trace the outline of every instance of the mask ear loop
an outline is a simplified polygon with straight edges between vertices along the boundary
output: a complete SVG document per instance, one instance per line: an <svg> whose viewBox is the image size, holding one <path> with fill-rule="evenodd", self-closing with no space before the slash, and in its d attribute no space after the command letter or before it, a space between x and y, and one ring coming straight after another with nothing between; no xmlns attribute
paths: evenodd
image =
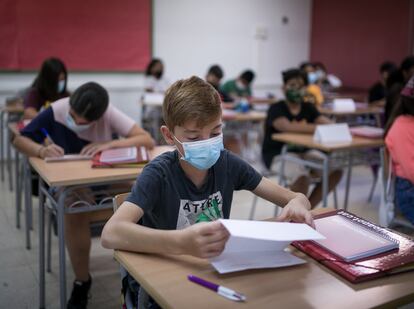
<svg viewBox="0 0 414 309"><path fill-rule="evenodd" d="M178 151L181 156L180 160L181 159L184 160L184 156L180 151L178 147L176 146L177 151ZM175 135L171 133L172 137L181 145L182 145L182 142L179 141L175 136Z"/></svg>

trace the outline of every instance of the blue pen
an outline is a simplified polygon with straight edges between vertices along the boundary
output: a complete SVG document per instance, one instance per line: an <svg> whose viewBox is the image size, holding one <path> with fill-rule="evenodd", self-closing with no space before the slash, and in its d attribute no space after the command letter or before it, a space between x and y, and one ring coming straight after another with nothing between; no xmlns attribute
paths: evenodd
<svg viewBox="0 0 414 309"><path fill-rule="evenodd" d="M45 128L41 128L41 132L43 133L45 137L48 141L49 144L55 144L53 140L50 136L48 132Z"/></svg>

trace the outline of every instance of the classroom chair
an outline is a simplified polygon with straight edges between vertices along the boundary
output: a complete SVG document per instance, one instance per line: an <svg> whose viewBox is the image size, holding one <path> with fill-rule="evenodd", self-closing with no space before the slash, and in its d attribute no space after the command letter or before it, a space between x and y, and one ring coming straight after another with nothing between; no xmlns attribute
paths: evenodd
<svg viewBox="0 0 414 309"><path fill-rule="evenodd" d="M398 208L395 204L395 175L392 171L392 161L389 154L388 150L384 147L381 151L381 161L382 183L381 190L382 188L381 200L379 208L379 223L383 226L392 228L396 226L401 226L409 228L414 230L414 225L402 216Z"/></svg>
<svg viewBox="0 0 414 309"><path fill-rule="evenodd" d="M125 268L120 265L120 271L122 286L122 292L124 295L124 301L126 309L133 309L133 303L132 296L128 288L128 274ZM145 290L141 287L139 290L138 301L138 308L142 309L148 308L149 302L149 296ZM117 195L113 198L113 208L114 214L118 208L125 200L130 193L125 193Z"/></svg>

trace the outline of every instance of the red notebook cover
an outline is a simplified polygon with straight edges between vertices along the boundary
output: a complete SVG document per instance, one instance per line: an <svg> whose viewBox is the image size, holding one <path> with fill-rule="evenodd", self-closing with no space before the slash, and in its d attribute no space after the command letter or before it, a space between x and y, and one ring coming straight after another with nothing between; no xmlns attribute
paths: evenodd
<svg viewBox="0 0 414 309"><path fill-rule="evenodd" d="M412 238L398 233L385 228L380 227L350 213L342 210L339 210L316 216L315 219L334 215L340 215L352 221L356 224L361 225L387 237L393 238L399 242L399 249L371 257L352 262L345 262L316 243L312 241L297 241L292 243L293 246L302 251L324 265L337 273L352 283L357 283L388 275L414 269L414 242Z"/></svg>
<svg viewBox="0 0 414 309"><path fill-rule="evenodd" d="M145 164L149 162L149 155L147 150L145 147L141 146L142 147L138 147L137 156L135 161L131 162L109 163L104 163L100 161L101 152L97 154L93 157L92 162L92 168L122 168L141 167L145 165Z"/></svg>

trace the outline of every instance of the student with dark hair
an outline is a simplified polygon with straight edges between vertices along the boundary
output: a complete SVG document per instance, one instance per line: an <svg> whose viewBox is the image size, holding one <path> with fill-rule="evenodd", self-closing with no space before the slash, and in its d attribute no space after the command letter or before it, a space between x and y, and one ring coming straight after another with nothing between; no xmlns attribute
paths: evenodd
<svg viewBox="0 0 414 309"><path fill-rule="evenodd" d="M315 70L316 75L318 79L318 85L325 91L331 90L333 88L337 88L342 86L342 81L336 76L332 74L327 72L327 68L326 67L322 62L318 61L317 62L313 62L313 66Z"/></svg>
<svg viewBox="0 0 414 309"><path fill-rule="evenodd" d="M222 68L218 65L212 65L209 69L206 76L205 80L215 88L219 93L223 102L231 102L234 100L230 97L220 89L220 82L224 75Z"/></svg>
<svg viewBox="0 0 414 309"><path fill-rule="evenodd" d="M49 58L44 61L38 74L32 85L28 90L24 97L24 119L31 119L35 117L42 108L46 108L53 102L61 98L69 96L67 89L67 70L63 62L57 58Z"/></svg>
<svg viewBox="0 0 414 309"><path fill-rule="evenodd" d="M163 76L164 70L164 66L162 60L157 58L151 60L146 69L145 76L144 87L145 91L150 92L165 92L169 85L169 82Z"/></svg>
<svg viewBox="0 0 414 309"><path fill-rule="evenodd" d="M306 102L312 103L318 106L320 106L324 101L324 97L321 89L319 80L313 64L309 62L305 62L300 65L300 69L304 75L305 77L306 92L309 94L306 98Z"/></svg>
<svg viewBox="0 0 414 309"><path fill-rule="evenodd" d="M230 80L223 84L221 88L221 91L230 97L234 99L238 99L242 97L248 97L252 96L251 85L255 77L254 72L250 70L246 70L240 74L238 78Z"/></svg>
<svg viewBox="0 0 414 309"><path fill-rule="evenodd" d="M400 98L395 107L385 129L385 142L391 157L393 170L396 176L395 191L395 201L401 212L413 225L414 223L414 160L413 156L414 152L414 75L402 90Z"/></svg>
<svg viewBox="0 0 414 309"><path fill-rule="evenodd" d="M369 90L368 102L370 103L375 102L379 103L381 102L377 102L385 99L385 94L387 81L389 77L392 73L398 69L396 65L392 62L388 61L382 63L379 69L379 70L381 77L380 81L379 81L372 86ZM383 104L386 102L381 103Z"/></svg>
<svg viewBox="0 0 414 309"><path fill-rule="evenodd" d="M304 102L304 97L306 93L305 86L305 81L306 77L302 71L298 69L290 69L282 73L283 83L283 89L286 99L270 106L265 124L265 133L262 150L262 155L263 161L267 168L274 169L272 165L274 158L280 154L283 146L283 143L272 140L272 135L276 133L286 132L299 133L314 133L317 124L328 124L332 122L329 119L319 113L314 104ZM297 164L285 162L285 175L292 191L299 192L307 194L311 178L309 170ZM292 148L288 151L300 157L311 158L317 160L321 159L320 153L314 150ZM320 181L309 196L312 207L314 207L322 200L322 187ZM337 170L330 173L329 178L329 190L331 190L339 183L343 171Z"/></svg>
<svg viewBox="0 0 414 309"><path fill-rule="evenodd" d="M384 116L385 120L386 124L391 115L392 111L394 107L397 103L400 97L400 93L404 86L413 75L414 77L414 56L407 56L402 62L400 66L399 70L392 72L387 81L387 86L385 108Z"/></svg>
<svg viewBox="0 0 414 309"><path fill-rule="evenodd" d="M107 91L97 83L89 82L79 87L70 98L64 98L52 103L50 108L43 111L28 124L14 140L15 147L28 156L44 158L61 156L65 154L78 153L92 156L99 152L107 149L132 146L144 146L151 148L155 145L149 134L137 125L135 121L110 104ZM87 308L88 294L91 284L91 277L89 273L89 254L91 246L90 224L91 214L87 213L65 214L65 235L66 243L75 276L75 280L67 308ZM82 188L71 192L65 199L65 206L71 205L79 200L93 201L93 189ZM47 131L53 143L44 144L45 136L43 130ZM125 138L113 140L113 135ZM108 216L107 212L102 214Z"/></svg>

